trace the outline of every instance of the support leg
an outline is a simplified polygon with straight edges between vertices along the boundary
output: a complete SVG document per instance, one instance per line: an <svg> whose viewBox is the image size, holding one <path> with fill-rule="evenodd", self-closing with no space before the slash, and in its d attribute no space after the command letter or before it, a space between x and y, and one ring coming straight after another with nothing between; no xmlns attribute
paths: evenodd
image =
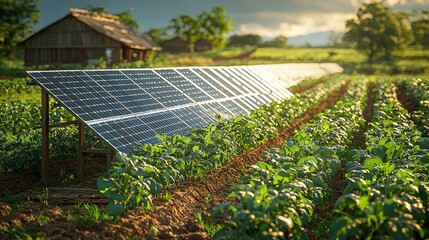
<svg viewBox="0 0 429 240"><path fill-rule="evenodd" d="M42 160L41 164L42 178L42 182L44 186L48 186L48 181L49 159L49 96L47 92L43 89L42 90L42 107L41 111L42 119Z"/></svg>

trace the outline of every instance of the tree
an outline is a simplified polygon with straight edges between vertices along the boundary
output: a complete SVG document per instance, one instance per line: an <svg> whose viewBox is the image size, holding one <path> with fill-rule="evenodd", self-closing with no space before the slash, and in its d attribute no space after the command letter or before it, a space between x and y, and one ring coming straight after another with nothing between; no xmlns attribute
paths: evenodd
<svg viewBox="0 0 429 240"><path fill-rule="evenodd" d="M262 43L262 38L260 35L252 34L245 34L241 35L233 34L228 40L228 46L235 47L254 46L260 46Z"/></svg>
<svg viewBox="0 0 429 240"><path fill-rule="evenodd" d="M86 9L91 12L104 13L108 13L108 8L104 6L100 5L95 6L93 5L88 5L88 7Z"/></svg>
<svg viewBox="0 0 429 240"><path fill-rule="evenodd" d="M277 36L272 40L267 40L264 44L264 46L268 47L281 48L286 47L287 45L287 37L280 35L278 36Z"/></svg>
<svg viewBox="0 0 429 240"><path fill-rule="evenodd" d="M226 45L226 40L224 36L228 32L233 29L233 24L231 19L226 13L225 9L222 7L214 7L211 12L204 12L199 15L198 19L201 24L201 37L211 42L215 48L221 48Z"/></svg>
<svg viewBox="0 0 429 240"><path fill-rule="evenodd" d="M134 13L133 15L134 9L131 8L125 11L114 14L114 15L118 16L121 22L127 26L133 31L137 33L139 30L139 24L134 18Z"/></svg>
<svg viewBox="0 0 429 240"><path fill-rule="evenodd" d="M412 29L414 40L413 45L420 46L424 48L425 49L429 49L429 11L424 10L419 12L414 12L409 15L409 18L411 22Z"/></svg>
<svg viewBox="0 0 429 240"><path fill-rule="evenodd" d="M133 15L134 10L131 8L128 10L114 14L111 14L117 16L118 16L120 21L128 27L134 32L138 32L139 28L139 24L134 18L134 13ZM108 8L104 6L100 5L95 6L93 5L88 5L87 10L91 12L104 13L109 13Z"/></svg>
<svg viewBox="0 0 429 240"><path fill-rule="evenodd" d="M172 19L170 24L167 29L171 29L174 33L175 35L180 37L189 43L190 47L190 51L193 52L195 43L201 38L202 38L202 33L200 30L200 23L198 20L191 16L187 15L181 15L177 18Z"/></svg>
<svg viewBox="0 0 429 240"><path fill-rule="evenodd" d="M375 57L383 57L386 59L390 59L393 51L405 48L412 40L411 26L404 13L396 12L385 6L383 1L375 2L365 3L359 8L355 17L346 21L346 26L347 30L344 35L343 40L350 43L367 55L369 63L372 63Z"/></svg>
<svg viewBox="0 0 429 240"><path fill-rule="evenodd" d="M152 28L145 32L144 34L148 35L153 41L157 43L162 45L169 37L165 28Z"/></svg>
<svg viewBox="0 0 429 240"><path fill-rule="evenodd" d="M37 23L40 14L39 5L40 0L0 0L0 55L3 57L10 57L12 53L16 51L18 44L28 37L33 30L34 23Z"/></svg>
<svg viewBox="0 0 429 240"><path fill-rule="evenodd" d="M195 43L200 39L204 39L210 41L215 48L220 48L224 46L226 41L224 35L232 29L233 25L231 20L226 14L224 8L220 7L214 7L211 12L203 12L199 14L197 18L187 15L181 15L177 18L172 19L168 28L170 30L177 36L181 37L190 44L191 53L193 49Z"/></svg>

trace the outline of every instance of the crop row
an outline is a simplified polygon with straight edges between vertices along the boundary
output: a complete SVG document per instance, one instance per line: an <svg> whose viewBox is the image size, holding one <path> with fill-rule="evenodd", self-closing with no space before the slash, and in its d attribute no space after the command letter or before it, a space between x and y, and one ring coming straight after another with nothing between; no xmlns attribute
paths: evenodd
<svg viewBox="0 0 429 240"><path fill-rule="evenodd" d="M393 85L389 81L379 80L376 89L376 95L373 118L366 133L366 150L350 150L349 157L353 160L348 163L346 176L348 183L343 196L336 201L334 209L334 219L331 226L330 239L361 239L365 238L386 239L421 239L429 237L429 184L428 180L429 160L429 139L420 136L420 132L410 119L406 110L399 105Z"/></svg>
<svg viewBox="0 0 429 240"><path fill-rule="evenodd" d="M37 94L40 93L40 89L36 87L27 85L27 79L25 78L13 78L11 79L0 79L0 96L4 96L6 98L10 98L11 96L22 95L32 95L32 96Z"/></svg>
<svg viewBox="0 0 429 240"><path fill-rule="evenodd" d="M41 105L40 100L0 100L0 118L3 122L0 126L0 172L6 173L12 171L17 171L25 169L33 169L40 166L41 156L41 130L36 128L41 125ZM75 155L77 144L77 140L76 127L68 127L59 129L52 129L50 135L51 140L50 145L52 159L71 157ZM50 123L57 123L72 120L72 115L63 108L55 106L52 101L50 104ZM89 140L94 140L92 145L96 144L94 138L88 137Z"/></svg>
<svg viewBox="0 0 429 240"><path fill-rule="evenodd" d="M159 193L164 189L170 187L174 184L192 178L202 178L209 169L213 169L231 159L238 153L244 150L254 148L276 134L279 130L299 117L303 116L307 111L326 99L333 92L339 89L341 85L345 83L343 79L335 77L330 80L308 91L282 102L274 102L254 111L248 115L242 115L236 118L228 120L220 120L217 124L193 130L191 134L184 136L177 135L171 136L157 135L160 144L138 146L130 156L117 156L117 160L107 177L99 178L97 185L101 192L109 199L108 212L113 215L118 215L130 208L136 206L143 206L151 209L151 200L153 195Z"/></svg>
<svg viewBox="0 0 429 240"><path fill-rule="evenodd" d="M416 112L415 111L412 115L413 120L417 123L419 129L423 134L425 136L429 136L429 82L429 78L424 79L418 78L409 79L405 78L400 80L399 83L405 85L408 94L419 106Z"/></svg>
<svg viewBox="0 0 429 240"><path fill-rule="evenodd" d="M239 236L244 239L307 239L308 236L304 228L310 226L317 206L322 206L325 199L332 195L332 191L327 187L327 183L335 176L342 165L340 160L345 154L353 136L357 133L364 123L363 110L366 104L368 85L367 79L354 79L349 86L348 90L334 106L317 116L310 122L303 125L300 130L279 149L274 148L263 154L265 161L251 166L250 174L242 176L241 183L235 187L229 197L234 199L239 204L223 203L214 210L215 215L225 219L230 229L224 233L223 237L232 238Z"/></svg>

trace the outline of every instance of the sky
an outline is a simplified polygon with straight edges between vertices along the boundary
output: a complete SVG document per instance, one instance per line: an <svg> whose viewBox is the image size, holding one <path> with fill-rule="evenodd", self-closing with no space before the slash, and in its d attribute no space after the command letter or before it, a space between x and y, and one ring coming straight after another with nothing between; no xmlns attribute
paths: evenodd
<svg viewBox="0 0 429 240"><path fill-rule="evenodd" d="M216 6L223 6L227 13L231 17L235 27L231 34L246 34L251 33L260 35L266 38L270 38L280 35L291 37L319 32L332 31L340 32L344 30L346 19L352 18L360 5L367 0L41 0L40 8L41 12L39 22L36 26L36 31L66 15L70 8L84 8L90 5L96 6L101 5L106 6L111 14L134 8L134 15L140 26L140 32L145 32L151 28L166 27L171 19L183 14L196 16L203 11L209 11ZM389 5L398 10L429 10L429 0L386 0Z"/></svg>

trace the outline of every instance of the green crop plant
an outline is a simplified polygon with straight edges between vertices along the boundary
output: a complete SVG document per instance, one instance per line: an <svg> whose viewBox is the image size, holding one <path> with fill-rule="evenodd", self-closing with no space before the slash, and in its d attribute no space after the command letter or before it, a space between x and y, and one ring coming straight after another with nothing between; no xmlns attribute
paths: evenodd
<svg viewBox="0 0 429 240"><path fill-rule="evenodd" d="M344 156L347 148L350 143L349 139L359 130L363 123L362 111L367 94L367 79L355 79L350 85L348 91L333 107L318 115L311 121L303 125L299 131L280 148L274 148L263 154L265 161L252 165L249 175L243 175L241 179L242 183L236 186L228 197L235 199L240 204L222 203L215 209L214 214L225 219L229 229L223 237L232 239L239 235L244 238L273 239L307 239L308 237L304 227L311 224L315 208L319 206L332 194L326 184L338 171L341 167L340 157Z"/></svg>
<svg viewBox="0 0 429 240"><path fill-rule="evenodd" d="M346 176L348 183L343 195L336 202L334 208L334 217L330 230L330 239L371 238L412 239L426 239L429 235L429 174L429 139L421 136L421 134L405 109L401 107L396 95L394 86L388 81L380 78L376 87L376 101L374 105L374 114L365 136L367 145L366 149L360 150L353 150L348 153L351 160L347 165L347 171Z"/></svg>

